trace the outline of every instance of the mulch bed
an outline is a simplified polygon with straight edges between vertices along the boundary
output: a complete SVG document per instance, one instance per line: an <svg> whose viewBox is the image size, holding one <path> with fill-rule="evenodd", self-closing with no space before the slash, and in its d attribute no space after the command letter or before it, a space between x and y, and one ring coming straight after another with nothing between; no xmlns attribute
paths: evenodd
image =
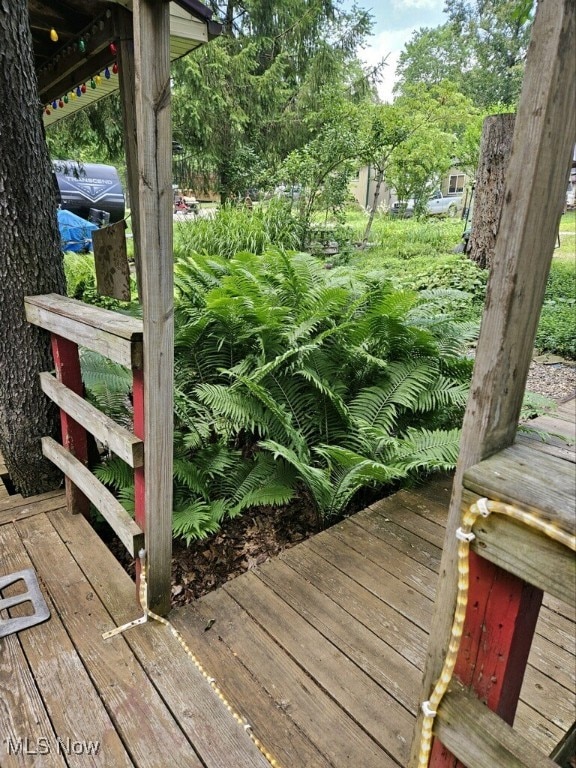
<svg viewBox="0 0 576 768"><path fill-rule="evenodd" d="M317 533L324 527L306 501L298 500L283 508L261 507L247 512L237 518L225 521L218 533L191 543L189 547L181 540L174 541L172 563L172 603L173 607L184 605L221 586L229 580ZM121 543L108 530L100 532L116 556L127 571L134 578L134 562L130 559Z"/></svg>

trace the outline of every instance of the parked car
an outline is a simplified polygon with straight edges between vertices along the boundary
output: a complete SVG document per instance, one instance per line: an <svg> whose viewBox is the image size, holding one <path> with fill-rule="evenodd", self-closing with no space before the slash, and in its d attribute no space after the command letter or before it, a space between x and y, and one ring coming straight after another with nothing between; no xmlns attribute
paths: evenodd
<svg viewBox="0 0 576 768"><path fill-rule="evenodd" d="M442 216L456 217L458 213L462 208L463 202L462 196L444 196L440 190L436 190L429 198L426 205L426 215L431 216L437 215ZM393 204L391 211L393 215L402 215L406 218L413 216L415 207L415 201L412 197L404 204L399 201Z"/></svg>

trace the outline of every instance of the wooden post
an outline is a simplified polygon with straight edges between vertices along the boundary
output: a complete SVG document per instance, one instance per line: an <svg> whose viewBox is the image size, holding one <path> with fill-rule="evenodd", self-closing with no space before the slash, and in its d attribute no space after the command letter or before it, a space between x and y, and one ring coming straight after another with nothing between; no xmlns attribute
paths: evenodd
<svg viewBox="0 0 576 768"><path fill-rule="evenodd" d="M170 609L172 530L173 434L173 287L171 133L169 40L169 3L156 0L134 0L134 42L136 73L136 107L139 187L138 205L139 209L143 318L145 471L145 530L148 565L148 582L149 604L153 611L164 614Z"/></svg>
<svg viewBox="0 0 576 768"><path fill-rule="evenodd" d="M457 593L457 544L455 533L459 525L463 474L468 467L511 444L514 440L541 307L563 205L576 129L576 72L572 62L576 40L576 6L572 0L546 0L539 3L534 24L507 175L502 213L469 399L464 420L460 454L454 482L421 697L422 701L427 700L440 672L447 649ZM417 766L422 718L418 716L409 766Z"/></svg>
<svg viewBox="0 0 576 768"><path fill-rule="evenodd" d="M83 386L77 344L53 333L51 337L52 351L58 379L61 383L80 396L83 396ZM87 436L85 429L67 414L64 410L60 409L60 414L62 441L63 446L79 460L86 466L88 462ZM87 518L89 515L89 501L86 497L69 478L65 475L65 486L68 511L74 514L82 513Z"/></svg>
<svg viewBox="0 0 576 768"><path fill-rule="evenodd" d="M127 173L127 183L129 195L131 223L133 238L135 267L138 296L142 298L141 251L141 244L139 222L140 213L139 206L138 150L137 145L135 87L134 39L132 19L132 14L124 8L118 7L114 9L115 33L118 38L118 48L119 81L122 110L123 128Z"/></svg>
<svg viewBox="0 0 576 768"><path fill-rule="evenodd" d="M144 381L143 370L139 368L132 369L133 377L133 431L135 436L145 441L144 414ZM135 520L143 531L145 530L146 521L145 504L145 471L144 466L134 468L135 502ZM140 567L140 562L138 558L136 561L136 586L137 594L139 597Z"/></svg>
<svg viewBox="0 0 576 768"><path fill-rule="evenodd" d="M470 585L467 614L455 674L463 684L472 687L480 699L510 725L513 723L527 662L543 596L543 592L472 552L470 556ZM435 739L428 768L464 768L439 742Z"/></svg>

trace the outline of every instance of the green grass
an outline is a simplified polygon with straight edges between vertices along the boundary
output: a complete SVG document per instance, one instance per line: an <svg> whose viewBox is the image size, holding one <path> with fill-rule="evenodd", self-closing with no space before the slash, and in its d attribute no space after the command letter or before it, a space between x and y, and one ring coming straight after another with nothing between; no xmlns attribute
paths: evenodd
<svg viewBox="0 0 576 768"><path fill-rule="evenodd" d="M475 266L467 256L453 253L454 247L459 243L463 229L463 222L459 220L392 220L385 216L376 216L370 240L374 244L363 251L358 251L351 256L349 264L351 268L374 273L392 281L399 288L415 290L447 289L465 292L465 295L451 297L448 303L439 303L439 311L446 309L458 309L460 319L479 320L482 312L488 273ZM562 216L559 229L560 245L554 251L536 342L537 349L576 359L576 235L576 212L570 212ZM347 218L347 224L361 235L367 218L360 212L353 212Z"/></svg>

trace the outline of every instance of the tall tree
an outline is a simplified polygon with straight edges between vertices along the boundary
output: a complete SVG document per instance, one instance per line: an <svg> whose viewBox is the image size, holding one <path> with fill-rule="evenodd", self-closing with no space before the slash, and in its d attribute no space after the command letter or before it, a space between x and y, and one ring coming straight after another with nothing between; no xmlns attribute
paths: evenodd
<svg viewBox="0 0 576 768"><path fill-rule="evenodd" d="M471 233L468 244L469 257L482 268L491 268L504 198L505 177L510 157L515 121L515 114L499 114L486 117L484 122L480 147L480 160L476 177L475 196Z"/></svg>
<svg viewBox="0 0 576 768"><path fill-rule="evenodd" d="M222 196L229 197L241 191L237 186L240 179L244 184L252 174L252 184L261 166L274 167L293 150L304 144L311 136L305 116L323 106L323 92L338 83L344 84L351 99L363 96L368 88L365 75L358 66L356 52L371 28L370 14L354 7L346 12L341 9L341 0L323 0L313 3L306 0L229 0L225 3L212 3L213 8L225 22L225 34L175 65L173 96L174 136L197 160L198 166L204 169L209 165L219 175Z"/></svg>
<svg viewBox="0 0 576 768"><path fill-rule="evenodd" d="M56 192L44 136L33 59L27 0L0 3L0 89L6 107L0 114L0 287L0 447L13 483L25 496L54 488L59 481L59 474L52 464L41 457L40 437L56 433L56 418L40 388L38 372L53 367L46 333L26 323L23 300L25 296L53 292L63 293L65 285L56 215Z"/></svg>
<svg viewBox="0 0 576 768"><path fill-rule="evenodd" d="M400 56L397 72L397 90L401 92L407 84L418 82L436 84L446 79L452 80L465 95L471 98L476 106L485 107L499 103L514 106L518 100L522 80L531 24L530 8L532 0L446 0L445 9L450 21L435 29L423 28L416 31Z"/></svg>

